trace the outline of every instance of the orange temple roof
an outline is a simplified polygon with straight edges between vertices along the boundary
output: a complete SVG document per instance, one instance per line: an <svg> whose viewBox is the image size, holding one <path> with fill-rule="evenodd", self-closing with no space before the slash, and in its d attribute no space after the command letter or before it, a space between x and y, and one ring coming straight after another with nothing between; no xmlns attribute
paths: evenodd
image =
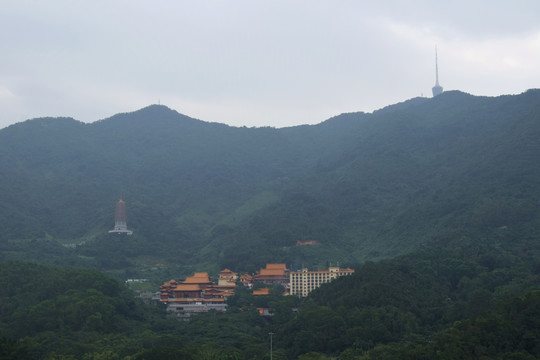
<svg viewBox="0 0 540 360"><path fill-rule="evenodd" d="M175 299L171 299L161 300L162 302L175 303L224 303L226 299L220 298L205 299L203 298L179 298Z"/></svg>
<svg viewBox="0 0 540 360"><path fill-rule="evenodd" d="M211 282L209 276L207 272L200 272L196 273L192 276L187 277L182 283L189 284L210 284Z"/></svg>
<svg viewBox="0 0 540 360"><path fill-rule="evenodd" d="M266 269L278 269L287 270L286 264L266 264Z"/></svg>
<svg viewBox="0 0 540 360"><path fill-rule="evenodd" d="M256 296L260 296L269 295L270 293L270 288L262 288L254 290L253 291L253 295Z"/></svg>
<svg viewBox="0 0 540 360"><path fill-rule="evenodd" d="M281 269L261 269L259 275L262 276L286 276L285 270Z"/></svg>
<svg viewBox="0 0 540 360"><path fill-rule="evenodd" d="M200 286L197 284L180 284L175 288L174 287L173 291L200 291L202 290Z"/></svg>

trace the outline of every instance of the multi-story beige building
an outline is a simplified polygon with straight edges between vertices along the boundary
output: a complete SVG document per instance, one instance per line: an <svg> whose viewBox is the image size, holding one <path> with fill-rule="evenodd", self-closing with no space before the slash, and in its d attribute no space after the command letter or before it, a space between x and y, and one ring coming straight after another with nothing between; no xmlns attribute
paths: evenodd
<svg viewBox="0 0 540 360"><path fill-rule="evenodd" d="M313 290L321 286L321 284L329 282L341 276L351 275L355 271L349 268L345 269L342 269L338 267L329 267L329 270L315 271L308 271L307 267L299 271L294 271L290 272L290 294L304 297L308 295Z"/></svg>

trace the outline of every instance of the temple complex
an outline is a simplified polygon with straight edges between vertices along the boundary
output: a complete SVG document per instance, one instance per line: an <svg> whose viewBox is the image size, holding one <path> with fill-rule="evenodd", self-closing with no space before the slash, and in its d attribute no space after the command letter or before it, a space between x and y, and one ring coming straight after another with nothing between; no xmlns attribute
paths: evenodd
<svg viewBox="0 0 540 360"><path fill-rule="evenodd" d="M213 282L207 272L196 272L191 276L186 277L184 281L177 281L173 279L165 282L160 286L159 297L161 303L167 304L167 310L182 319L188 319L193 313L206 312L212 309L219 311L226 311L227 306L226 299L234 294L237 283L251 289L254 284L258 284L252 294L256 296L269 296L274 285L280 285L284 287L284 295L306 296L314 289L341 276L351 275L355 270L330 267L326 270L318 271L309 271L306 267L300 271L290 271L285 264L267 264L254 275L246 274L239 275L229 269L222 270L217 277L217 282Z"/></svg>
<svg viewBox="0 0 540 360"><path fill-rule="evenodd" d="M168 305L168 311L174 313L181 318L188 318L193 313L206 312L212 309L219 311L225 311L227 306L225 303L226 298L234 295L235 283L230 281L235 278L236 274L227 269L220 273L221 284L216 284L212 282L207 272L197 272L193 275L187 277L184 281L178 282L173 279L160 286L160 302L164 303Z"/></svg>

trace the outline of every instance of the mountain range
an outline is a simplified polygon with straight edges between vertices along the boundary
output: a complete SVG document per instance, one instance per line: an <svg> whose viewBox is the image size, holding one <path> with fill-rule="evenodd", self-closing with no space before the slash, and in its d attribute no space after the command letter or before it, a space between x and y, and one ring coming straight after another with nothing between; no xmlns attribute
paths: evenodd
<svg viewBox="0 0 540 360"><path fill-rule="evenodd" d="M537 164L540 152L540 90L530 90L517 96L479 97L452 90L433 98L416 98L369 113L343 113L317 125L305 125L278 129L235 127L193 119L159 104L87 124L68 118L38 118L0 129L0 243L1 257L90 266L137 276L158 264L172 273L188 273L197 268L212 271L227 267L239 271L252 271L267 262L285 262L294 268L335 264L354 266L369 260L388 258L441 243L446 245L465 239L490 242L503 238L508 244L518 239L537 237L540 223L540 169ZM119 197L127 201L128 227L135 233L131 236L107 233L114 225L114 206ZM309 240L315 245L297 246L297 242Z"/></svg>

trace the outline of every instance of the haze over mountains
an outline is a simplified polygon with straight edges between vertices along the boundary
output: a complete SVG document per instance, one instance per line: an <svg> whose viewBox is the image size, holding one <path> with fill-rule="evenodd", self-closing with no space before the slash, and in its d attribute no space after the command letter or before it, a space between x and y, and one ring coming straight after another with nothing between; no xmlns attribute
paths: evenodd
<svg viewBox="0 0 540 360"><path fill-rule="evenodd" d="M180 267L188 273L194 266L210 269L228 267L237 270L250 270L266 262L285 262L294 266L337 264L354 265L468 237L487 241L503 236L507 241L536 234L540 224L540 204L538 155L540 151L540 90L530 90L520 95L488 98L452 91L431 99L417 98L370 113L342 114L317 125L282 128L237 128L193 119L158 104L86 125L71 118L40 118L13 125L0 131L0 185L2 197L0 212L2 257L88 265L108 270L145 267L156 263ZM127 203L128 225L135 235L121 238L107 233L113 227L114 204L121 195ZM296 247L297 240L316 240L318 245ZM81 244L72 249L58 244ZM30 248L41 249L34 255Z"/></svg>

